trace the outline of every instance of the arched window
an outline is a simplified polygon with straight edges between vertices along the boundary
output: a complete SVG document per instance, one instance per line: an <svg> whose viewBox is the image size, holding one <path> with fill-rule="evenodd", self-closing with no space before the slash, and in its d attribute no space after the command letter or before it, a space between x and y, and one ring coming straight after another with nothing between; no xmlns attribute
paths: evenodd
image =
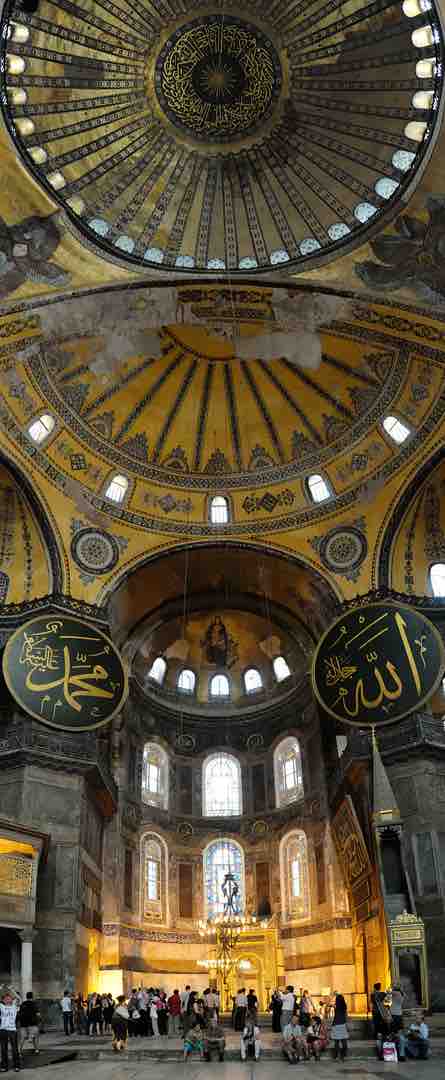
<svg viewBox="0 0 445 1080"><path fill-rule="evenodd" d="M166 809L168 805L168 756L162 747L155 743L148 743L144 745L142 771L142 798L143 802Z"/></svg>
<svg viewBox="0 0 445 1080"><path fill-rule="evenodd" d="M322 502L330 497L331 493L327 484L323 477L317 474L313 474L308 477L307 484L312 501L316 503Z"/></svg>
<svg viewBox="0 0 445 1080"><path fill-rule="evenodd" d="M230 872L234 877L239 890L235 900L236 909L239 914L243 913L245 905L244 870L244 859L241 847L232 840L222 839L213 842L206 848L203 859L204 863L204 873L206 905L205 915L210 918L222 913L224 908L224 897L222 890L225 875Z"/></svg>
<svg viewBox="0 0 445 1080"><path fill-rule="evenodd" d="M280 742L274 751L274 767L276 803L277 807L284 806L299 799L304 797L301 755L298 741L294 736L289 736Z"/></svg>
<svg viewBox="0 0 445 1080"><path fill-rule="evenodd" d="M210 520L212 524L219 525L227 524L229 521L229 502L226 497L219 495L213 497L210 501Z"/></svg>
<svg viewBox="0 0 445 1080"><path fill-rule="evenodd" d="M433 596L438 597L445 597L445 563L436 563L431 566L430 571L430 579Z"/></svg>
<svg viewBox="0 0 445 1080"><path fill-rule="evenodd" d="M55 425L55 420L50 414L43 414L33 421L28 428L28 434L33 441L38 444L42 444L47 439L54 429Z"/></svg>
<svg viewBox="0 0 445 1080"><path fill-rule="evenodd" d="M195 674L191 669L183 669L179 675L177 685L179 691L186 693L194 693L196 679Z"/></svg>
<svg viewBox="0 0 445 1080"><path fill-rule="evenodd" d="M260 673L256 668L251 668L246 671L244 675L244 682L246 693L254 693L263 688L263 681Z"/></svg>
<svg viewBox="0 0 445 1080"><path fill-rule="evenodd" d="M289 677L291 673L288 665L286 661L283 656L277 656L273 661L273 667L276 680L280 682Z"/></svg>
<svg viewBox="0 0 445 1080"><path fill-rule="evenodd" d="M230 695L230 685L228 677L223 674L218 674L213 676L210 682L210 697L228 698Z"/></svg>
<svg viewBox="0 0 445 1080"><path fill-rule="evenodd" d="M308 866L307 841L305 833L301 830L295 830L285 836L281 842L280 849L282 904L283 915L285 920L307 917L310 913L309 879Z"/></svg>
<svg viewBox="0 0 445 1080"><path fill-rule="evenodd" d="M118 503L123 502L128 489L128 481L126 477L122 475L114 475L110 481L105 491L105 497L111 501Z"/></svg>
<svg viewBox="0 0 445 1080"><path fill-rule="evenodd" d="M223 753L218 753L206 759L203 765L203 816L239 816L242 812L241 783L241 771L239 762L236 757Z"/></svg>
<svg viewBox="0 0 445 1080"><path fill-rule="evenodd" d="M141 905L143 918L159 922L167 921L167 850L165 844L157 834L149 833L143 836L141 842Z"/></svg>
<svg viewBox="0 0 445 1080"><path fill-rule="evenodd" d="M162 656L158 656L154 661L148 673L148 677L154 680L162 685L165 675L167 667L166 661Z"/></svg>
<svg viewBox="0 0 445 1080"><path fill-rule="evenodd" d="M383 428L393 441L399 444L403 443L410 434L410 429L396 417L392 416L386 416L383 421Z"/></svg>

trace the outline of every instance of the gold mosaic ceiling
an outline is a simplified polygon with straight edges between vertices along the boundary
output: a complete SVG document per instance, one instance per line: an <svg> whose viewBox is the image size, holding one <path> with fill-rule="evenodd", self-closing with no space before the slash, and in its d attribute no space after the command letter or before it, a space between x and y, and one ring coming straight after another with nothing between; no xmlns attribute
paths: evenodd
<svg viewBox="0 0 445 1080"><path fill-rule="evenodd" d="M428 151L438 112L441 38L433 6L419 0L419 16L407 18L399 0L349 0L341 4L319 0L251 0L244 5L242 16L229 5L205 9L174 0L73 3L69 0L40 0L37 14L27 16L13 0L4 8L9 22L2 101L10 131L31 172L66 209L72 222L95 247L121 261L162 270L203 270L223 274L310 267L362 242L396 211L407 185L411 188ZM428 47L411 38L424 27ZM420 125L420 142L411 137L410 122ZM418 61L429 60L420 77Z"/></svg>

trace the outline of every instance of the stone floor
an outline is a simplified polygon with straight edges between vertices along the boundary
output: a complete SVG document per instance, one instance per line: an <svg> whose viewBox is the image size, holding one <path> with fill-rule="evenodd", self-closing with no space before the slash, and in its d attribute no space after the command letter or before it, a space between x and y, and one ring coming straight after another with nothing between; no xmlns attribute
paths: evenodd
<svg viewBox="0 0 445 1080"><path fill-rule="evenodd" d="M283 1062L270 1062L266 1061L242 1063L230 1062L208 1064L194 1060L186 1063L156 1063L155 1068L147 1069L148 1062L140 1063L120 1059L94 1063L79 1062L66 1062L32 1070L32 1080L104 1080L146 1080L150 1071L157 1080L286 1080L292 1070L300 1080L369 1080L382 1080L383 1074L386 1080L443 1080L444 1070L442 1061L413 1062L390 1065L377 1062L361 1063L334 1063L326 1057L320 1064L312 1062L308 1065L290 1066Z"/></svg>

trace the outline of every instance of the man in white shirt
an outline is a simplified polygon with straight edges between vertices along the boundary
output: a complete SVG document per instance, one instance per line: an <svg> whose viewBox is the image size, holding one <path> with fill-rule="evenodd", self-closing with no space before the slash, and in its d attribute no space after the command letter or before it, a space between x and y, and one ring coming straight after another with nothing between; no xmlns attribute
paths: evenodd
<svg viewBox="0 0 445 1080"><path fill-rule="evenodd" d="M19 1009L19 1002L13 998L12 993L5 993L0 1003L0 1038L1 1060L0 1071L4 1072L8 1071L8 1043L11 1047L14 1070L17 1072L20 1071L20 1062L17 1037L17 1016Z"/></svg>
<svg viewBox="0 0 445 1080"><path fill-rule="evenodd" d="M186 1017L188 1003L190 995L191 990L190 985L186 985L185 990L180 992L181 1012L181 1023L184 1032L186 1030L185 1015Z"/></svg>
<svg viewBox="0 0 445 1080"><path fill-rule="evenodd" d="M294 1011L295 1003L295 997L293 985L288 985L282 999L281 1026L282 1033L286 1026L290 1021Z"/></svg>
<svg viewBox="0 0 445 1080"><path fill-rule="evenodd" d="M246 1060L249 1049L253 1050L255 1061L259 1060L261 1049L260 1034L260 1030L255 1021L255 1015L247 1013L246 1024L240 1036L240 1046L241 1060Z"/></svg>
<svg viewBox="0 0 445 1080"><path fill-rule="evenodd" d="M68 1036L74 1033L73 1014L73 1009L72 1000L68 990L65 990L62 999L60 1000L60 1004L62 1011L64 1030L64 1034Z"/></svg>

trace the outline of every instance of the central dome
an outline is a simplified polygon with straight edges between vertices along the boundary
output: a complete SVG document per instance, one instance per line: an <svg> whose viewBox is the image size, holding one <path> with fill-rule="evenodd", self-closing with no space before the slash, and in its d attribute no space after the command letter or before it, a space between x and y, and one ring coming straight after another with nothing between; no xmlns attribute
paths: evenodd
<svg viewBox="0 0 445 1080"><path fill-rule="evenodd" d="M155 83L158 100L168 119L183 132L203 141L232 141L253 132L264 122L281 90L282 76L280 58L271 41L253 25L231 16L210 15L196 20L176 30L166 42L157 60L155 70Z"/></svg>

